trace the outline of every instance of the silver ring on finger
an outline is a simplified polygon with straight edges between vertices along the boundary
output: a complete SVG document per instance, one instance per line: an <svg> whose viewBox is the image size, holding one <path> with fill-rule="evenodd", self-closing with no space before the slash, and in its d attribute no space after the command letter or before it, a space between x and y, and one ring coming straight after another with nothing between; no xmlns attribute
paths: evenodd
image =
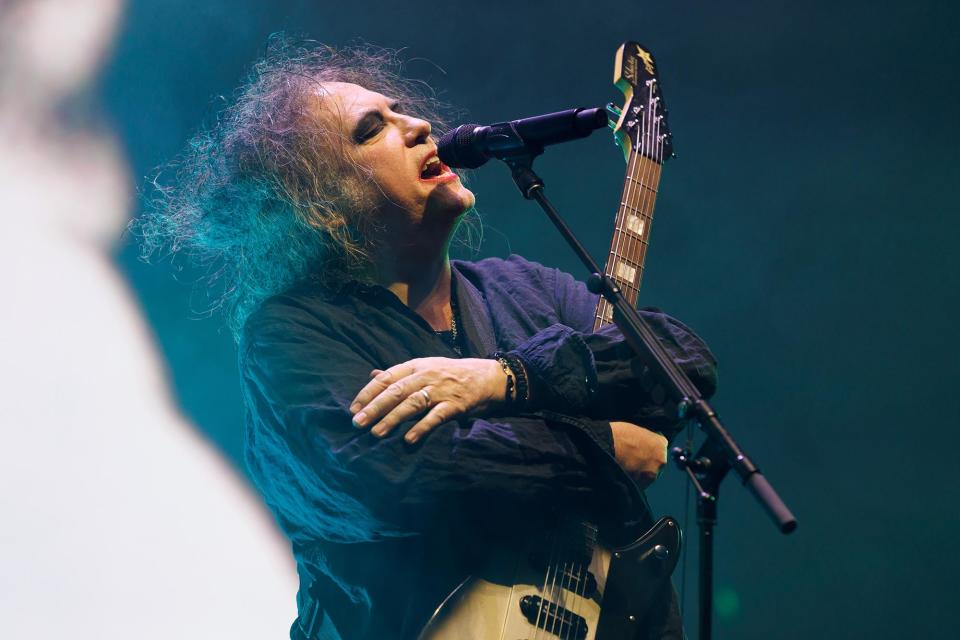
<svg viewBox="0 0 960 640"><path fill-rule="evenodd" d="M422 388L417 392L422 395L426 403L426 407L429 408L431 405L431 399L429 394L426 388Z"/></svg>

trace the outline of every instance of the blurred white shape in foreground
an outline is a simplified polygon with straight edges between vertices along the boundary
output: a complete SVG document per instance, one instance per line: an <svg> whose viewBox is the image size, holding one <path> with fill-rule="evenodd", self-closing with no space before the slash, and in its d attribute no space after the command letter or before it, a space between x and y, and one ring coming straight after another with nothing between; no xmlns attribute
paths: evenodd
<svg viewBox="0 0 960 640"><path fill-rule="evenodd" d="M284 637L295 614L295 573L287 546L244 483L198 435L173 406L159 356L141 313L105 252L125 225L131 193L124 163L108 133L70 130L58 119L57 109L64 98L84 88L110 45L122 0L7 0L0 9L0 300L0 638L190 639L199 638L263 639Z"/></svg>

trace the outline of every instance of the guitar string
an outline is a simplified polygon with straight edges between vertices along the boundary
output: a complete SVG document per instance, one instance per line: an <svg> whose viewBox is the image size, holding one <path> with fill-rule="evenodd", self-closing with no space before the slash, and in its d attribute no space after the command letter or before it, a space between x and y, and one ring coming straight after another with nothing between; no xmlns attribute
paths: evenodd
<svg viewBox="0 0 960 640"><path fill-rule="evenodd" d="M579 617L578 619L587 620L582 609L585 605L585 599L587 580L589 573L589 559L586 567L583 562L583 553L585 550L591 560L592 558L593 549L588 540L587 531L590 526L589 523L582 523L577 541L578 556L576 556L578 562L577 569L577 587L575 593L577 597L576 604L576 612Z"/></svg>
<svg viewBox="0 0 960 640"><path fill-rule="evenodd" d="M631 191L635 188L631 179L634 174L638 160L638 156L635 145L631 144L627 163L626 178L622 192L618 215L615 221L614 236L611 249L611 257L617 256L620 252L620 247L626 236L624 230L627 212L625 205L632 200ZM589 571L589 564L585 567L581 564L576 573L577 577L576 594L579 598L575 603L574 613L582 618L581 603L585 601L586 585L586 575ZM600 305L595 322L595 331L603 327L606 321L608 302L605 298L600 297ZM588 536L584 535L585 541L592 560L594 545L586 540ZM615 265L611 264L606 275L612 276ZM571 624L564 635L568 636L574 631ZM589 523L583 523L583 527L589 527Z"/></svg>
<svg viewBox="0 0 960 640"><path fill-rule="evenodd" d="M648 234L649 220L646 212L648 200L652 197L650 190L645 188L650 182L650 174L656 159L653 148L652 131L652 123L654 116L654 105L653 94L655 82L652 78L645 83L648 89L647 96L647 104L642 115L643 125L643 156L648 159L644 162L640 172L640 186L638 196L634 201L634 207L642 222L643 226L639 239L634 239L630 249L630 254L638 265L634 287L634 292L637 298L639 297L640 282L643 272L644 246L643 237ZM636 299L631 302L636 304Z"/></svg>
<svg viewBox="0 0 960 640"><path fill-rule="evenodd" d="M560 615L560 608L561 606L568 611L566 597L562 592L558 591L556 599L557 611L556 609L555 625L559 625L559 631L558 635L564 640L569 640L569 635L572 629L569 624L565 628L563 624L564 618ZM573 567L573 557L569 538L563 555L564 561L564 578L561 582L561 589L569 593L570 589Z"/></svg>
<svg viewBox="0 0 960 640"><path fill-rule="evenodd" d="M551 545L551 551L548 560L548 569L547 576L549 579L549 585L545 582L542 600L538 612L535 640L539 639L541 631L546 634L548 625L552 627L550 622L549 607L548 603L553 598L556 590L557 566L561 551L559 547L560 540L554 535ZM543 627L540 626L540 619L543 615Z"/></svg>
<svg viewBox="0 0 960 640"><path fill-rule="evenodd" d="M610 265L609 274L612 278L622 264L621 259L631 235L626 232L626 226L629 202L633 199L633 192L635 188L632 181L628 179L625 183L619 213L617 217L616 232L616 242L612 251L612 256L608 261ZM631 144L631 150L627 175L631 176L635 174L641 154L636 144ZM610 306L609 302L604 299L605 305ZM604 318L608 315L605 309ZM628 287L633 284L629 282Z"/></svg>
<svg viewBox="0 0 960 640"><path fill-rule="evenodd" d="M647 142L646 113L646 107L644 105L640 120L640 133L638 137L639 147L636 160L639 165L639 175L636 166L630 175L638 176L639 180L632 180L638 183L631 191L626 201L626 205L636 213L641 213L636 206L637 202L643 195L643 173L646 166L644 159L648 151ZM632 257L634 253L635 239L635 233L631 231L624 253ZM638 291L635 282L631 281L632 297L634 302ZM624 218L624 225L627 226L626 212Z"/></svg>
<svg viewBox="0 0 960 640"><path fill-rule="evenodd" d="M543 586L541 588L540 592L542 601L547 598L547 587L549 582L553 556L556 542L556 538L551 538L550 546L551 546L550 552L548 555L548 562L545 573ZM540 640L541 622L541 618L543 613L542 602L541 607L538 609L535 624L535 628L533 640Z"/></svg>
<svg viewBox="0 0 960 640"><path fill-rule="evenodd" d="M656 87L656 80L652 78L650 93L650 121L649 125L651 154L652 160L649 167L650 175L646 177L650 183L654 181L653 177L659 166L658 162L661 160L658 156L656 143L658 110L658 100L655 95ZM650 234L652 221L652 212L654 204L654 195L647 192L647 201L644 207L645 225L645 233ZM640 263L644 264L649 243L640 245L639 257ZM643 276L643 271L641 267L640 280ZM637 285L639 290L640 284L639 279Z"/></svg>
<svg viewBox="0 0 960 640"><path fill-rule="evenodd" d="M641 234L624 234L623 225L618 225L615 245L610 253L637 270L637 280L627 285L628 292L638 296L644 269L643 264L650 244L643 239L649 235L657 189L651 186L659 183L659 172L662 168L663 156L663 140L659 137L662 118L657 106L660 100L655 94L656 79L651 79L646 83L649 88L647 105L641 118L644 132L640 138L640 152L635 157L649 157L651 162L645 163L641 169L638 191L639 198L631 193L630 182L638 182L632 178L634 170L628 172L624 198L621 204L622 216L618 216L618 221L626 222L626 213L623 209L628 208L639 214L644 226ZM608 302L601 300L602 307L595 320L596 329L601 327L606 318ZM623 257L622 253L630 253L630 259ZM627 246L626 251L621 250L620 246ZM626 242L622 241L621 236L626 237Z"/></svg>
<svg viewBox="0 0 960 640"><path fill-rule="evenodd" d="M643 237L649 233L653 210L647 212L646 208L655 199L656 189L649 187L650 183L659 183L658 169L662 169L663 153L663 141L660 137L660 125L663 118L657 112L656 106L659 100L655 98L655 78L646 85L650 88L647 107L642 118L643 124L640 139L640 150L630 154L628 171L621 208L620 224L616 226L613 255L618 256L625 246L631 257L640 255L634 262L637 266L639 279L631 283L638 294L643 273L642 267L649 242L644 244ZM581 563L577 569L575 562L565 562L561 587L579 596L574 613L580 614L581 603L585 601L587 582L585 577L589 568ZM639 214L644 224L641 234L626 233L626 218L629 207ZM563 620L555 610L551 626L556 630L557 625L562 633L561 640L568 640L575 629L574 625L569 623L564 628ZM632 185L636 162L649 155L652 161L641 166L641 175L638 188ZM596 538L596 529L590 533L584 532L584 541L592 561ZM559 593L556 588L557 567L551 564L553 574L551 600L555 600L558 608L562 603L558 600ZM597 316L598 329L606 319L605 309ZM578 582L574 591L568 587L575 578ZM545 607L543 605L538 613L538 624ZM537 624L535 638L539 637L541 626ZM585 529L590 530L592 526L584 522ZM605 299L601 299L604 307L609 304ZM571 554L567 551L564 555L569 558Z"/></svg>
<svg viewBox="0 0 960 640"><path fill-rule="evenodd" d="M649 235L650 220L647 214L652 196L649 190L642 190L637 205L638 212L642 220L643 226L640 240L636 243L632 254L639 266L636 280L637 296L639 298L640 283L643 276L643 266L646 252L643 237ZM655 116L655 104L652 94L654 84L648 84L649 90L647 108L645 112L645 145L649 159L645 163L640 178L645 185L650 183L656 160L652 136L653 132L652 122Z"/></svg>
<svg viewBox="0 0 960 640"><path fill-rule="evenodd" d="M563 574L559 571L561 562L564 561L564 571L566 571L566 563L564 560L568 555L564 547L565 541L562 535L559 537L558 552L554 564L554 577L549 602L545 603L550 630L553 635L558 636L562 628L558 615L561 602L561 591L563 583ZM560 578L560 585L557 584L558 574ZM553 611L550 610L551 604L553 605Z"/></svg>
<svg viewBox="0 0 960 640"><path fill-rule="evenodd" d="M648 83L648 99L647 108L644 114L645 124L645 145L650 159L645 164L644 169L641 174L641 179L645 185L650 184L652 176L655 172L657 157L654 149L653 126L656 115L656 102L654 96L656 79L651 79ZM643 231L633 254L637 262L640 266L638 270L638 277L635 281L638 299L643 272L643 266L646 255L646 245L643 241L644 236L649 237L651 219L648 213L654 196L649 190L643 189L637 208L643 222Z"/></svg>
<svg viewBox="0 0 960 640"><path fill-rule="evenodd" d="M642 192L643 178L642 174L646 166L643 160L647 151L646 128L646 104L639 120L641 121L640 134L638 138L639 147L637 157L637 161L640 165L639 188L634 190L640 193L631 193L625 204L636 213L640 213L636 206L638 195L642 197ZM633 233L627 244L627 252L632 258L634 250L634 246ZM624 224L626 227L626 213L624 216ZM635 170L632 175L637 175Z"/></svg>
<svg viewBox="0 0 960 640"><path fill-rule="evenodd" d="M660 137L662 117L657 108L659 101L655 96L655 79L650 84L648 104L643 117L644 124L638 157L650 158L641 168L639 188L635 189L627 200L629 204L634 205L636 212L640 215L644 225L639 236L631 240L630 254L635 260L639 268L638 277L634 283L638 294L642 283L643 269L649 244L643 240L650 235L653 213L653 206L657 192L657 188L650 188L649 185L658 185L663 160L664 140Z"/></svg>
<svg viewBox="0 0 960 640"><path fill-rule="evenodd" d="M660 125L663 118L658 109L659 99L655 95L655 78L651 82L650 105L648 110L651 121L648 126L649 136L648 144L651 151L651 161L645 172L647 184L659 184L659 174L662 168L663 157L662 150L662 142L660 138ZM639 248L636 259L639 265L639 276L636 282L638 296L644 273L644 265L649 247L649 242L644 242L643 236L648 238L651 231L653 212L656 195L656 189L651 188L643 192L644 199L638 207L644 220L644 232L639 242Z"/></svg>
<svg viewBox="0 0 960 640"><path fill-rule="evenodd" d="M574 611L578 617L577 620L586 620L585 612L581 610L585 605L585 598L587 581L586 576L589 575L589 560L586 566L582 560L584 551L586 551L589 559L593 556L593 546L590 544L588 532L593 526L587 522L582 522L579 528L575 540L578 552L575 558L577 584L574 593L577 597ZM571 624L570 633L575 638L574 628Z"/></svg>
<svg viewBox="0 0 960 640"><path fill-rule="evenodd" d="M648 88L647 101L642 116L643 125L642 130L642 140L643 158L639 178L641 186L634 202L634 208L641 220L643 227L641 235L646 232L647 224L644 212L644 200L647 194L646 190L641 187L647 183L646 173L649 169L650 160L646 158L651 155L649 133L650 135L649 121L651 108L650 93L651 85L649 81L645 84ZM638 265L642 265L637 249L637 243L635 240L630 247L630 254ZM636 290L636 298L639 298L639 286L635 280ZM642 275L642 266L636 272L635 277ZM636 304L636 299L631 302ZM642 241L640 247L642 250Z"/></svg>
<svg viewBox="0 0 960 640"><path fill-rule="evenodd" d="M643 249L642 235L650 227L644 211L645 205L644 200L652 196L647 186L649 179L647 163L642 160L648 154L655 157L653 132L649 129L648 118L653 119L652 104L648 99L648 104L641 120L641 131L637 138L638 144L632 144L628 165L627 178L623 193L613 249L611 253L619 258L623 254L629 254L632 258L637 252L638 241L633 231L627 233L627 216L631 210L640 215L644 223L638 246ZM577 570L578 583L576 593L579 597L576 603L575 613L582 616L581 606L585 606L585 597L590 564ZM592 561L596 541L596 529L585 523L584 541ZM599 316L598 328L606 322L606 314L603 309ZM574 633L574 627L569 624L563 637L568 638ZM635 179L638 163L641 163L639 181ZM635 281L631 283L639 293L639 283ZM609 304L602 298L604 307ZM615 266L610 271L615 271ZM627 259L628 264L632 261Z"/></svg>
<svg viewBox="0 0 960 640"><path fill-rule="evenodd" d="M624 228L629 227L627 216L632 214L628 212L641 213L637 209L636 204L643 194L642 179L642 174L645 168L644 157L647 152L647 143L644 129L645 125L643 118L640 119L644 124L638 137L638 148L635 156L636 162L639 166L639 174L636 164L630 174L634 176L638 176L640 180L631 180L631 182L638 182L640 186L633 186L627 191L624 203L622 222ZM621 264L626 264L634 270L634 279L639 271L633 258L636 232L630 231L618 257ZM632 278L626 289L625 296L630 303L635 302L638 290Z"/></svg>
<svg viewBox="0 0 960 640"><path fill-rule="evenodd" d="M554 633L559 636L562 640L569 640L570 625L564 626L564 622L565 618L561 615L561 608L566 611L567 607L566 597L565 593L570 591L572 573L573 569L571 542L570 538L564 534L561 548L562 552L561 557L558 561L563 560L563 573L561 577L560 584L555 593L553 601L555 605L554 618Z"/></svg>
<svg viewBox="0 0 960 640"><path fill-rule="evenodd" d="M656 182L659 187L659 175L662 170L663 156L663 142L660 135L663 116L660 112L660 97L654 94L654 105L653 112L655 117L653 127L653 143L656 150L654 153L656 160L655 164L650 170L658 176L651 182ZM652 221L654 213L655 203L655 197L651 196L647 214L648 220L647 225L649 234L652 230ZM643 259L646 260L646 254L649 249L649 242L643 248Z"/></svg>
<svg viewBox="0 0 960 640"><path fill-rule="evenodd" d="M578 571L578 587L576 591L578 598L576 605L576 612L580 619L586 619L580 607L585 606L586 596L587 578L595 547L594 540L590 533L595 530L594 526L588 522L581 523L582 532L582 537L588 557L587 565L580 564L580 568Z"/></svg>
<svg viewBox="0 0 960 640"><path fill-rule="evenodd" d="M609 267L606 271L606 275L613 277L615 269L616 256L620 254L620 248L623 241L624 233L623 228L626 221L626 211L623 203L630 201L630 192L632 188L631 182L628 178L624 185L621 202L615 224L614 237L608 263ZM605 298L601 297L598 317L595 323L595 329L601 328L607 321L609 303ZM627 177L632 176L636 169L636 165L639 156L635 145L631 144L631 148L628 159Z"/></svg>
<svg viewBox="0 0 960 640"><path fill-rule="evenodd" d="M654 88L649 79L646 83L647 89L647 102L643 114L643 136L644 156L647 160L643 164L640 174L640 181L643 186L649 182L648 172L650 168L652 153L650 134L650 120L652 116L652 107L651 92ZM645 202L648 192L641 188L635 206L643 225L642 235L646 233L648 226L645 213ZM637 277L642 277L642 238L638 249L636 241L631 248L631 255L641 267L637 273ZM637 298L639 298L639 284L635 281L637 285Z"/></svg>
<svg viewBox="0 0 960 640"><path fill-rule="evenodd" d="M616 256L620 254L624 236L624 224L626 220L626 210L623 204L629 201L632 185L628 179L624 185L617 217L615 223L614 238L611 248L611 253L608 257L608 267L605 272L609 277L613 277L616 270ZM631 144L628 159L627 177L632 175L635 170L637 157L635 144ZM600 326L607 321L608 314L612 315L609 302L601 296L601 321ZM629 113L625 121L629 121Z"/></svg>
<svg viewBox="0 0 960 640"><path fill-rule="evenodd" d="M542 608L537 611L537 616L535 622L535 626L533 640L538 640L540 637L540 627ZM541 597L546 598L546 589L550 574L550 566L548 563L544 577L544 582L540 590ZM551 538L551 546L554 542ZM552 548L550 554L552 557Z"/></svg>
<svg viewBox="0 0 960 640"><path fill-rule="evenodd" d="M611 246L611 251L607 261L608 266L605 272L608 277L613 277L616 267L616 257L619 253L619 249L624 235L622 222L625 218L626 213L621 203L615 222L614 237ZM606 298L601 297L601 322L607 317L609 304ZM630 188L630 184L628 180L624 185L621 202L625 201ZM631 164L636 156L631 152L628 158L628 176L633 170Z"/></svg>
<svg viewBox="0 0 960 640"><path fill-rule="evenodd" d="M630 177L634 175L638 158L635 146L631 144L631 149L628 155L627 179L624 184L618 215L615 224L614 236L610 256L615 258L607 270L606 275L613 277L616 266L616 256L621 253L621 249L629 238L625 231L627 210L626 206L633 198L632 192L635 188ZM572 612L582 618L581 606L586 590L585 568L582 563L577 567L575 561L569 563L565 560L564 565L565 581L565 588L578 596ZM607 308L609 304L605 298L601 297L600 304L595 322L595 329L599 329L604 325L607 314ZM569 639L574 630L573 622L564 627L560 618L554 616L554 623L560 622L561 639ZM569 587L575 575L577 583L572 591ZM587 546L592 558L593 549L592 545ZM571 555L568 551L567 558ZM539 624L537 633L539 636Z"/></svg>

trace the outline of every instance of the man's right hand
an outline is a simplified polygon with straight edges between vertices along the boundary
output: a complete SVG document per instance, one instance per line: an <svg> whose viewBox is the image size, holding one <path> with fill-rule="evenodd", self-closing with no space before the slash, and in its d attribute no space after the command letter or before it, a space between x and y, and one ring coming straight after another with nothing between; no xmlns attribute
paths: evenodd
<svg viewBox="0 0 960 640"><path fill-rule="evenodd" d="M616 459L622 468L626 471L640 484L641 488L645 488L655 481L667 463L667 454L668 440L660 434L631 423L610 421L613 436L615 455Z"/></svg>

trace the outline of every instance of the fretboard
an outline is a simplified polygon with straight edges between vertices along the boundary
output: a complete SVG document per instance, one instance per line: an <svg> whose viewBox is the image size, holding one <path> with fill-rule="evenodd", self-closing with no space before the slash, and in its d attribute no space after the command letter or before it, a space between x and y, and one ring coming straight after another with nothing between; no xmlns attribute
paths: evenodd
<svg viewBox="0 0 960 640"><path fill-rule="evenodd" d="M642 279L656 197L662 168L659 163L632 150L630 154L612 240L604 273L616 281L625 299L632 305L636 305ZM602 297L595 312L594 331L613 321L612 315L613 307Z"/></svg>

